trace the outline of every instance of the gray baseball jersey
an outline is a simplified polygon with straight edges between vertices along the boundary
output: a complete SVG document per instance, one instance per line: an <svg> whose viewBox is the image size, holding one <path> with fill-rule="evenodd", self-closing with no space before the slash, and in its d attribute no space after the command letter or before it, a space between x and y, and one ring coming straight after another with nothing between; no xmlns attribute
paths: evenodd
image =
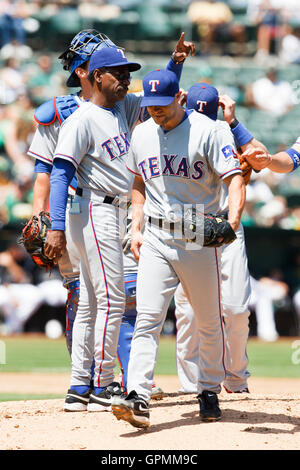
<svg viewBox="0 0 300 470"><path fill-rule="evenodd" d="M227 129L223 125L193 111L178 127L166 133L151 119L140 125L133 132L127 167L134 173L143 177L146 185L147 196L144 211L146 216L163 217L172 220L172 215L175 207L186 203L203 204L206 212L216 213L220 208L221 183L223 179L230 175L241 172L234 142L231 132Z"/></svg>
<svg viewBox="0 0 300 470"><path fill-rule="evenodd" d="M55 157L68 160L73 163L77 171L78 187L104 192L107 194L124 196L128 194L132 181L132 176L126 171L124 162L127 158L130 142L130 121L128 124L128 116L132 123L138 119L140 111L139 106L140 98L134 95L128 95L124 101L116 103L113 110L103 108L89 102L83 103L62 125L57 147L55 153Z"/></svg>

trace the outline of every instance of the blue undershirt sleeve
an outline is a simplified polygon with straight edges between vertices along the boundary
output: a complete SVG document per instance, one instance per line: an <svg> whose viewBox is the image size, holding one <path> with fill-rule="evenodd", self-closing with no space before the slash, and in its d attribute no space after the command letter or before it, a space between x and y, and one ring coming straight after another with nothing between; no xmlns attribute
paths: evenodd
<svg viewBox="0 0 300 470"><path fill-rule="evenodd" d="M37 159L35 161L34 172L37 173L45 173L50 174L52 171L52 165Z"/></svg>
<svg viewBox="0 0 300 470"><path fill-rule="evenodd" d="M183 67L183 63L177 64L172 60L172 57L167 65L166 70L169 70L175 73L177 77L178 81L180 81L181 76Z"/></svg>
<svg viewBox="0 0 300 470"><path fill-rule="evenodd" d="M49 199L51 222L51 230L65 230L65 217L68 194L68 187L75 173L75 166L70 162L59 158L55 158L50 179L50 195Z"/></svg>

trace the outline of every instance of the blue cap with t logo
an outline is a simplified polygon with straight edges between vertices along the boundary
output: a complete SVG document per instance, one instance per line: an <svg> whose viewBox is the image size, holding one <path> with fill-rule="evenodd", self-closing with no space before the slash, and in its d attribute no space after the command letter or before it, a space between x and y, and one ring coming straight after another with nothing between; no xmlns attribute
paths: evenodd
<svg viewBox="0 0 300 470"><path fill-rule="evenodd" d="M141 107L152 106L166 106L170 104L174 99L176 94L179 90L179 83L176 75L174 72L167 70L156 70L151 72L144 77L143 82L144 97L142 98Z"/></svg>
<svg viewBox="0 0 300 470"><path fill-rule="evenodd" d="M219 100L219 95L217 89L211 85L206 83L199 83L189 88L187 96L186 108L190 109L194 109L198 112L204 114L213 120L217 119Z"/></svg>

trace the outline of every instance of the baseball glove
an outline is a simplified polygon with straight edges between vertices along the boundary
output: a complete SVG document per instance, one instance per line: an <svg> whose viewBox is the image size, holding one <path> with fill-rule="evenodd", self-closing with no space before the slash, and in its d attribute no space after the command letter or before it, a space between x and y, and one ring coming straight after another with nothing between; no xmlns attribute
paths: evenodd
<svg viewBox="0 0 300 470"><path fill-rule="evenodd" d="M18 242L23 245L35 264L42 268L45 268L47 271L53 267L54 263L53 259L48 258L44 253L44 247L47 235L47 231L51 229L51 225L50 214L44 211L41 211L38 216L33 215L27 223L23 230L22 229L22 234Z"/></svg>
<svg viewBox="0 0 300 470"><path fill-rule="evenodd" d="M184 233L189 242L194 242L200 244L205 247L218 247L232 242L236 239L236 235L228 221L226 219L224 215L204 214L199 213L194 209L189 209L185 211L184 220Z"/></svg>
<svg viewBox="0 0 300 470"><path fill-rule="evenodd" d="M253 168L241 154L238 154L239 158L240 165L242 172L242 176L244 180L245 185L247 185L249 183L252 171Z"/></svg>

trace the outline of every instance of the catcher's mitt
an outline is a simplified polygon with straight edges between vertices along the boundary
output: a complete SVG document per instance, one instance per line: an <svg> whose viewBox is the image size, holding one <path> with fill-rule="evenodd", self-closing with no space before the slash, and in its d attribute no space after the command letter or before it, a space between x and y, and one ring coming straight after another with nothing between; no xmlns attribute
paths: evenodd
<svg viewBox="0 0 300 470"><path fill-rule="evenodd" d="M242 155L240 153L238 154L239 158L240 165L242 172L242 176L244 180L245 185L247 185L249 183L253 167L252 169L252 167Z"/></svg>
<svg viewBox="0 0 300 470"><path fill-rule="evenodd" d="M26 250L31 257L34 263L43 268L50 269L55 265L53 259L48 258L44 253L44 247L47 235L47 231L51 229L51 225L50 214L44 211L41 211L38 216L33 215L22 231L22 234L19 240L19 243L23 244Z"/></svg>
<svg viewBox="0 0 300 470"><path fill-rule="evenodd" d="M232 242L236 239L236 235L228 221L226 219L224 215L204 214L199 213L194 209L190 209L184 212L184 233L188 241L198 243L205 247L218 247Z"/></svg>

